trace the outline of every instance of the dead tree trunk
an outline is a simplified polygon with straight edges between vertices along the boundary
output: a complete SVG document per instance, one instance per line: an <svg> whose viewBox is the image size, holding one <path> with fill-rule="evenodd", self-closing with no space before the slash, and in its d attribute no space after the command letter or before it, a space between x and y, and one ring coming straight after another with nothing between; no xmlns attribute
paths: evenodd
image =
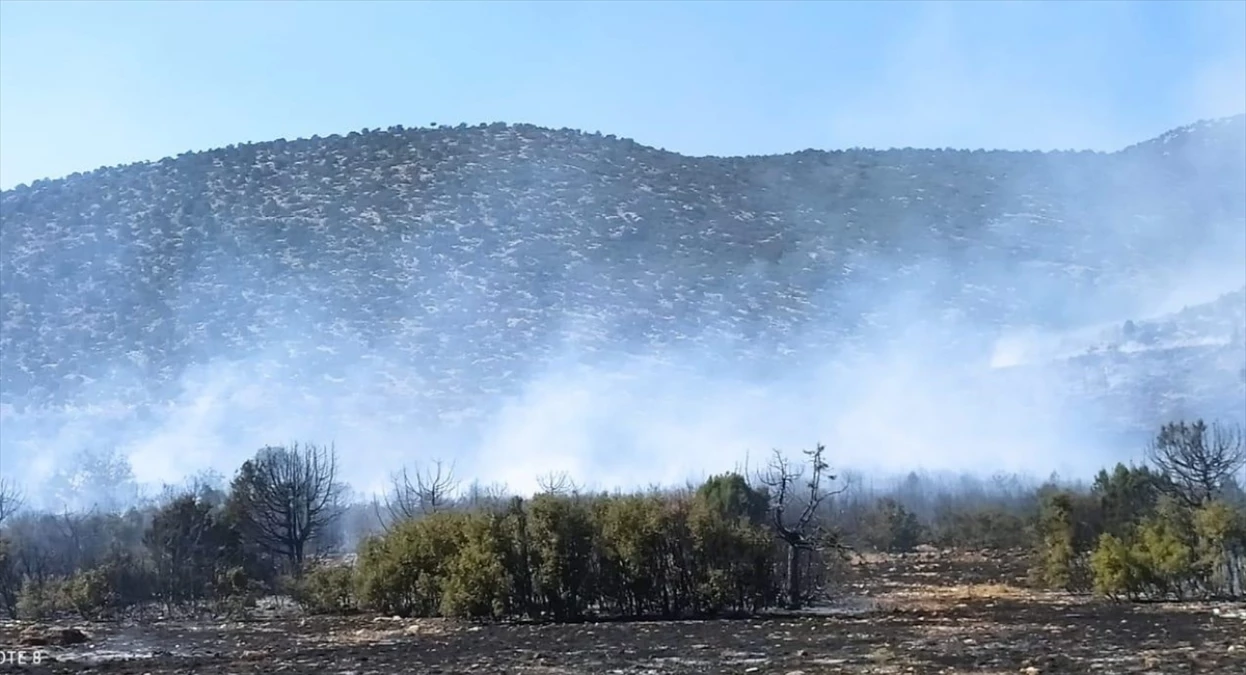
<svg viewBox="0 0 1246 675"><path fill-rule="evenodd" d="M819 443L813 451L804 451L812 474L806 484L805 502L799 515L792 521L787 514L797 487L797 483L804 474L805 466L795 466L777 450L764 473L758 474L758 481L770 488L772 522L778 539L784 543L787 549L786 591L788 608L795 609L802 607L805 599L801 573L802 553L817 550L820 527L816 527L813 521L819 507L827 497L844 492L843 487L828 493L823 483L836 481L836 476L827 473L829 466L824 460L825 446Z"/></svg>

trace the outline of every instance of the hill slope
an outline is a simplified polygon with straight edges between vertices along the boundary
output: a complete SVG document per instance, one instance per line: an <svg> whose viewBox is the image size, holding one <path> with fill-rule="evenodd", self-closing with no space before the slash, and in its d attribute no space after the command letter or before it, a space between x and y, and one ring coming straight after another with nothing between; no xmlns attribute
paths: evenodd
<svg viewBox="0 0 1246 675"><path fill-rule="evenodd" d="M1246 284L1246 116L1188 126L1116 153L893 150L810 151L770 157L691 158L611 137L517 125L381 131L238 146L36 183L0 193L0 391L7 456L25 442L76 444L114 437L184 445L208 433L218 442L254 443L261 431L300 434L319 423L325 400L343 422L388 419L415 436L495 418L552 371L565 379L572 363L635 374L637 356L708 377L765 384L874 353L969 365L986 361L1001 336L1015 330L1067 331L1149 314L1178 298L1210 297ZM246 434L230 415L249 395L271 404ZM273 426L271 399L278 396L306 421ZM347 444L347 428L331 425L326 431ZM167 427L186 424L189 408L199 431ZM1236 391L1211 393L1221 403Z"/></svg>

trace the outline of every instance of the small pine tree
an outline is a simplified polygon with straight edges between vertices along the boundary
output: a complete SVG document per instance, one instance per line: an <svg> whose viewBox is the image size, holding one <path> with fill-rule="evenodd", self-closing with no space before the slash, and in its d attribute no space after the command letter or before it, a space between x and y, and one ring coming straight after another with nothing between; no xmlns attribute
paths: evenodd
<svg viewBox="0 0 1246 675"><path fill-rule="evenodd" d="M1115 600L1125 597L1132 599L1137 596L1139 588L1138 564L1129 546L1115 535L1105 533L1100 537L1098 545L1091 556L1091 567L1093 575L1093 585L1095 592Z"/></svg>
<svg viewBox="0 0 1246 675"><path fill-rule="evenodd" d="M1065 494L1056 494L1049 498L1040 517L1040 537L1036 573L1039 583L1048 587L1072 590L1075 584L1076 549L1074 545L1074 533L1073 508L1069 496Z"/></svg>

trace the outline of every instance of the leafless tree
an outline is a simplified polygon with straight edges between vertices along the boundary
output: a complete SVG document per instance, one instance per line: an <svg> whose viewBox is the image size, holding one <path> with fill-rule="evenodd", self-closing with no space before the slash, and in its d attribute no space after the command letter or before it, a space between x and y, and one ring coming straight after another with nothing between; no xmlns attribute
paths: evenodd
<svg viewBox="0 0 1246 675"><path fill-rule="evenodd" d="M410 470L405 467L399 472L391 476L391 491L383 497L388 519L382 517L379 504L374 503L377 517L383 526L398 521L406 520L444 510L450 506L459 487L453 463L447 466L440 460L435 460L422 469L418 466Z"/></svg>
<svg viewBox="0 0 1246 675"><path fill-rule="evenodd" d="M803 601L801 581L802 552L816 550L820 544L827 543L827 538L813 520L821 504L829 497L842 493L847 485L829 492L825 486L835 481L837 477L828 473L829 466L824 459L825 446L819 442L812 451L804 451L811 474L810 479L800 485L807 467L794 464L777 449L764 471L758 473L757 480L770 489L773 525L780 540L786 544L788 553L787 584L788 604L790 608L799 608ZM794 519L789 511L802 496L804 504Z"/></svg>
<svg viewBox="0 0 1246 675"><path fill-rule="evenodd" d="M552 471L537 477L537 484L543 492L553 495L561 495L574 494L579 492L580 488L571 478L569 474L565 471Z"/></svg>
<svg viewBox="0 0 1246 675"><path fill-rule="evenodd" d="M337 481L337 457L333 447L293 444L288 447L267 447L260 450L255 457L244 464L234 482L234 493L245 530L255 543L274 556L286 559L297 574L303 567L309 543L323 536L342 514L341 498L346 487Z"/></svg>
<svg viewBox="0 0 1246 675"><path fill-rule="evenodd" d="M461 501L469 507L475 508L482 507L497 507L505 504L508 496L508 490L504 484L494 483L486 485L478 481L474 481L466 487L461 496Z"/></svg>
<svg viewBox="0 0 1246 675"><path fill-rule="evenodd" d="M1165 424L1147 449L1147 459L1170 479L1159 484L1176 498L1191 506L1199 506L1216 497L1222 489L1246 464L1246 451L1240 426L1223 426L1214 422L1209 426L1201 419L1191 424L1184 422Z"/></svg>
<svg viewBox="0 0 1246 675"><path fill-rule="evenodd" d="M0 476L0 524L19 510L24 506L24 496L21 489L17 484Z"/></svg>

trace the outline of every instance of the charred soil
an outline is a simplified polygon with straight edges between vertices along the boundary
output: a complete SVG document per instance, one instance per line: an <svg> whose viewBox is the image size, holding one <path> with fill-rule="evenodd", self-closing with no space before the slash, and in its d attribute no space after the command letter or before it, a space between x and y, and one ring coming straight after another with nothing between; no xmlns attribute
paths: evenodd
<svg viewBox="0 0 1246 675"><path fill-rule="evenodd" d="M475 624L445 620L380 617L275 617L223 622L171 620L74 624L88 636L87 644L42 646L50 658L31 669L54 673L244 675L276 673L328 675L391 675L397 673L533 673L578 675L596 673L675 675L698 673L1014 673L1246 673L1246 607L1221 603L1115 604L1025 588L1023 567L1010 556L929 553L906 556L868 556L857 560L841 592L841 602L801 615L774 615L746 620L553 624ZM5 649L34 649L21 643L35 631L29 624L11 623L0 626L0 645Z"/></svg>

